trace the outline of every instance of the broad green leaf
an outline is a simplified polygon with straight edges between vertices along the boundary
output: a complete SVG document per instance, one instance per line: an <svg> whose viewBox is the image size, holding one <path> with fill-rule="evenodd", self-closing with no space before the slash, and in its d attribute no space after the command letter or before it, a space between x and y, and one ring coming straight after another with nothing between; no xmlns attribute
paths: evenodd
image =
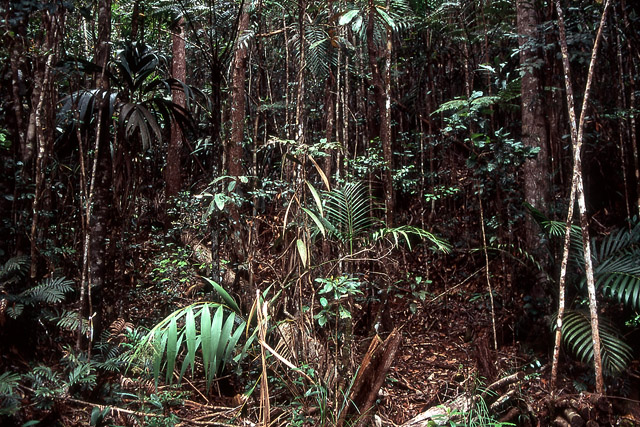
<svg viewBox="0 0 640 427"><path fill-rule="evenodd" d="M209 304L204 304L201 314L201 337L203 361L203 366L206 380L207 379L213 376L209 374L209 367L211 363L212 354L211 347L211 327L212 325L211 320L211 316L209 308ZM207 392L209 389L209 384L207 387Z"/></svg>
<svg viewBox="0 0 640 427"><path fill-rule="evenodd" d="M193 376L194 369L195 365L195 355L197 347L195 318L192 307L188 307L186 315L185 324L185 330L187 350L187 354L184 359L183 364L180 375L180 381L183 376L187 366L191 365L191 375Z"/></svg>
<svg viewBox="0 0 640 427"><path fill-rule="evenodd" d="M237 328L229 340L223 359L226 364L230 360L239 339L243 332L245 325L243 321Z"/></svg>
<svg viewBox="0 0 640 427"><path fill-rule="evenodd" d="M214 315L212 323L211 334L211 349L212 355L210 369L210 374L211 378L208 380L212 381L213 377L217 374L220 361L217 357L221 334L224 315L224 311L222 306L219 306Z"/></svg>
<svg viewBox="0 0 640 427"><path fill-rule="evenodd" d="M314 200L319 213L320 213L320 216L324 216L324 214L322 202L319 194L317 190L307 181L305 181L311 193Z"/></svg>
<svg viewBox="0 0 640 427"><path fill-rule="evenodd" d="M226 200L226 196L220 193L218 193L214 195L214 200L216 205L219 210L223 211L225 206Z"/></svg>
<svg viewBox="0 0 640 427"><path fill-rule="evenodd" d="M308 214L309 216L314 222L320 231L324 238L325 236L326 238L326 232L325 228L323 224L319 219L313 212L306 208L302 208L304 212Z"/></svg>

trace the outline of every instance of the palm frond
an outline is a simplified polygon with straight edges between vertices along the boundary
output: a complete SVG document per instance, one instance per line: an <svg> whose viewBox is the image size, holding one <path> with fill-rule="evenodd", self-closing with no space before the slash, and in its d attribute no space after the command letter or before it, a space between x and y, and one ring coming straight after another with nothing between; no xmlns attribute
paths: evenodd
<svg viewBox="0 0 640 427"><path fill-rule="evenodd" d="M571 352L580 360L584 363L592 364L594 355L591 328L590 317L588 312L578 311L565 311L562 329L563 342ZM603 368L609 373L614 376L618 375L626 369L633 357L632 350L630 346L624 342L620 333L610 320L600 315L599 320L599 330L601 342L601 349ZM555 321L551 324L555 325Z"/></svg>
<svg viewBox="0 0 640 427"><path fill-rule="evenodd" d="M451 252L451 244L445 240L419 227L406 225L392 228L382 228L374 233L374 240L378 240L384 238L391 238L394 247L398 246L403 239L411 251L412 245L412 238L427 242L431 247L435 251L446 253Z"/></svg>
<svg viewBox="0 0 640 427"><path fill-rule="evenodd" d="M353 249L353 245L356 238L361 236L370 230L374 220L369 214L371 201L366 189L361 183L355 182L345 184L342 188L336 189L326 194L327 201L325 206L326 218L329 226L328 229L337 239L349 245L350 249Z"/></svg>
<svg viewBox="0 0 640 427"><path fill-rule="evenodd" d="M157 384L164 370L166 382L171 382L179 357L183 357L179 381L187 369L190 367L193 375L197 353L201 355L208 392L214 379L227 363L231 361L236 350L236 346L247 324L232 311L228 315L224 306L216 303L205 302L194 304L176 311L156 325L144 338L132 357L137 360L145 353L144 349L149 347L153 348L153 376Z"/></svg>

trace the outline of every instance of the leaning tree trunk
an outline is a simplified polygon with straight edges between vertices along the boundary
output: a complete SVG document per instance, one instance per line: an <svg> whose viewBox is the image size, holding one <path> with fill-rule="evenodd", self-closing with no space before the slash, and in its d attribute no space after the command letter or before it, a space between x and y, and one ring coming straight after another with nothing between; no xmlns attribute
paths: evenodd
<svg viewBox="0 0 640 427"><path fill-rule="evenodd" d="M559 351L562 334L562 323L564 311L565 290L564 285L568 258L570 234L574 203L577 197L581 225L586 276L589 299L592 339L594 355L594 367L596 379L596 391L600 394L604 394L604 388L596 295L588 227L588 219L583 184L581 162L581 151L583 142L586 113L598 50L610 2L606 0L602 14L601 20L592 51L580 116L578 125L576 118L570 66L563 11L559 0L555 0L558 17L559 34L566 89L568 111L574 155L573 160L573 176L565 236L564 249L559 287L559 308L556 327L556 335L552 365L552 376L550 385L552 392L555 392L557 377Z"/></svg>

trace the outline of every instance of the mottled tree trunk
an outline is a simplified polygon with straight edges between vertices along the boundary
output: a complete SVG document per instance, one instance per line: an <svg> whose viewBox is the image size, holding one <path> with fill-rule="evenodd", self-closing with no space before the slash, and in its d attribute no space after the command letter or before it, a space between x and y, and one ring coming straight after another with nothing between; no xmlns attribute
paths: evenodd
<svg viewBox="0 0 640 427"><path fill-rule="evenodd" d="M38 274L39 243L42 239L46 225L40 222L40 211L45 208L45 199L48 191L45 185L46 179L45 174L48 161L53 146L55 123L56 90L54 72L54 68L59 56L59 43L62 39L64 28L64 8L54 13L43 11L44 41L42 48L47 54L36 78L36 82L34 90L34 107L32 111L31 130L31 144L36 150L34 180L35 186L32 207L32 217L30 238L31 242L30 254L31 258L31 278L35 279ZM26 148L26 152L30 152L30 148Z"/></svg>
<svg viewBox="0 0 640 427"><path fill-rule="evenodd" d="M586 82L579 121L576 117L570 65L563 11L559 0L555 1L558 17L559 34L566 90L567 105L573 150L573 173L568 215L565 235L564 248L559 285L559 308L556 325L556 333L550 387L554 394L557 377L559 353L562 335L562 327L565 298L565 278L567 266L570 242L570 232L573 215L573 206L577 198L579 210L586 278L589 303L596 387L597 393L604 394L604 388L598 313L596 293L589 235L589 228L582 174L581 155L586 115L599 45L605 23L610 1L606 0L602 14L601 20L592 51L590 64Z"/></svg>
<svg viewBox="0 0 640 427"><path fill-rule="evenodd" d="M84 208L85 208L82 282L80 290L80 315L94 322L99 326L101 316L100 293L104 287L106 272L106 247L113 202L111 189L112 181L112 173L109 142L109 131L110 119L108 109L110 84L106 72L110 54L111 20L111 0L101 0L98 4L98 39L96 47L96 63L102 70L95 75L96 87L104 93L99 99L97 125L92 153L93 159ZM79 328L77 346L81 347L81 328ZM98 316L94 321L94 314Z"/></svg>
<svg viewBox="0 0 640 427"><path fill-rule="evenodd" d="M246 41L242 41L243 36L249 27L249 21L248 4L243 4L238 23L235 53L232 63L231 92L231 128L230 137L226 146L226 163L229 176L236 177L244 175L243 163L244 151L243 146L245 125L246 103L246 91L245 84L247 68L248 47ZM243 239L244 231L240 221L239 206L230 205L231 228L232 232L231 240L235 258L234 263L241 263L246 259L245 247ZM240 187L235 190L240 192Z"/></svg>

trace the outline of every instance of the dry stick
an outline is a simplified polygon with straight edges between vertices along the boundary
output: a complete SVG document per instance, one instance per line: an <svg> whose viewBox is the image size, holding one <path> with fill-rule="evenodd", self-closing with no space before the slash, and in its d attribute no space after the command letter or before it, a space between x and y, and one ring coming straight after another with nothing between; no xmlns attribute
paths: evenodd
<svg viewBox="0 0 640 427"><path fill-rule="evenodd" d="M485 275L490 297L491 311L492 327L493 331L494 347L496 351L498 349L497 342L497 337L495 315L495 310L493 294L491 282L490 278L489 261L486 238L483 209L482 201L480 196L480 192L478 192L478 196L480 211L481 227L482 233L483 249L485 257Z"/></svg>
<svg viewBox="0 0 640 427"><path fill-rule="evenodd" d="M574 162L572 183L565 235L559 286L559 309L557 318L556 331L550 386L551 392L555 394L560 346L562 337L562 323L565 306L565 282L570 242L571 225L573 217L573 207L577 197L579 205L586 273L590 307L592 337L594 353L594 367L596 378L596 389L599 394L604 392L598 323L597 305L588 231L588 222L581 170L581 151L586 113L598 50L609 6L611 0L606 0L599 27L592 51L591 60L588 73L579 123L576 127L576 118L568 50L564 20L564 15L561 7L560 0L556 0L556 6L558 17L559 36L561 49L567 95L567 103L574 154L573 158Z"/></svg>

